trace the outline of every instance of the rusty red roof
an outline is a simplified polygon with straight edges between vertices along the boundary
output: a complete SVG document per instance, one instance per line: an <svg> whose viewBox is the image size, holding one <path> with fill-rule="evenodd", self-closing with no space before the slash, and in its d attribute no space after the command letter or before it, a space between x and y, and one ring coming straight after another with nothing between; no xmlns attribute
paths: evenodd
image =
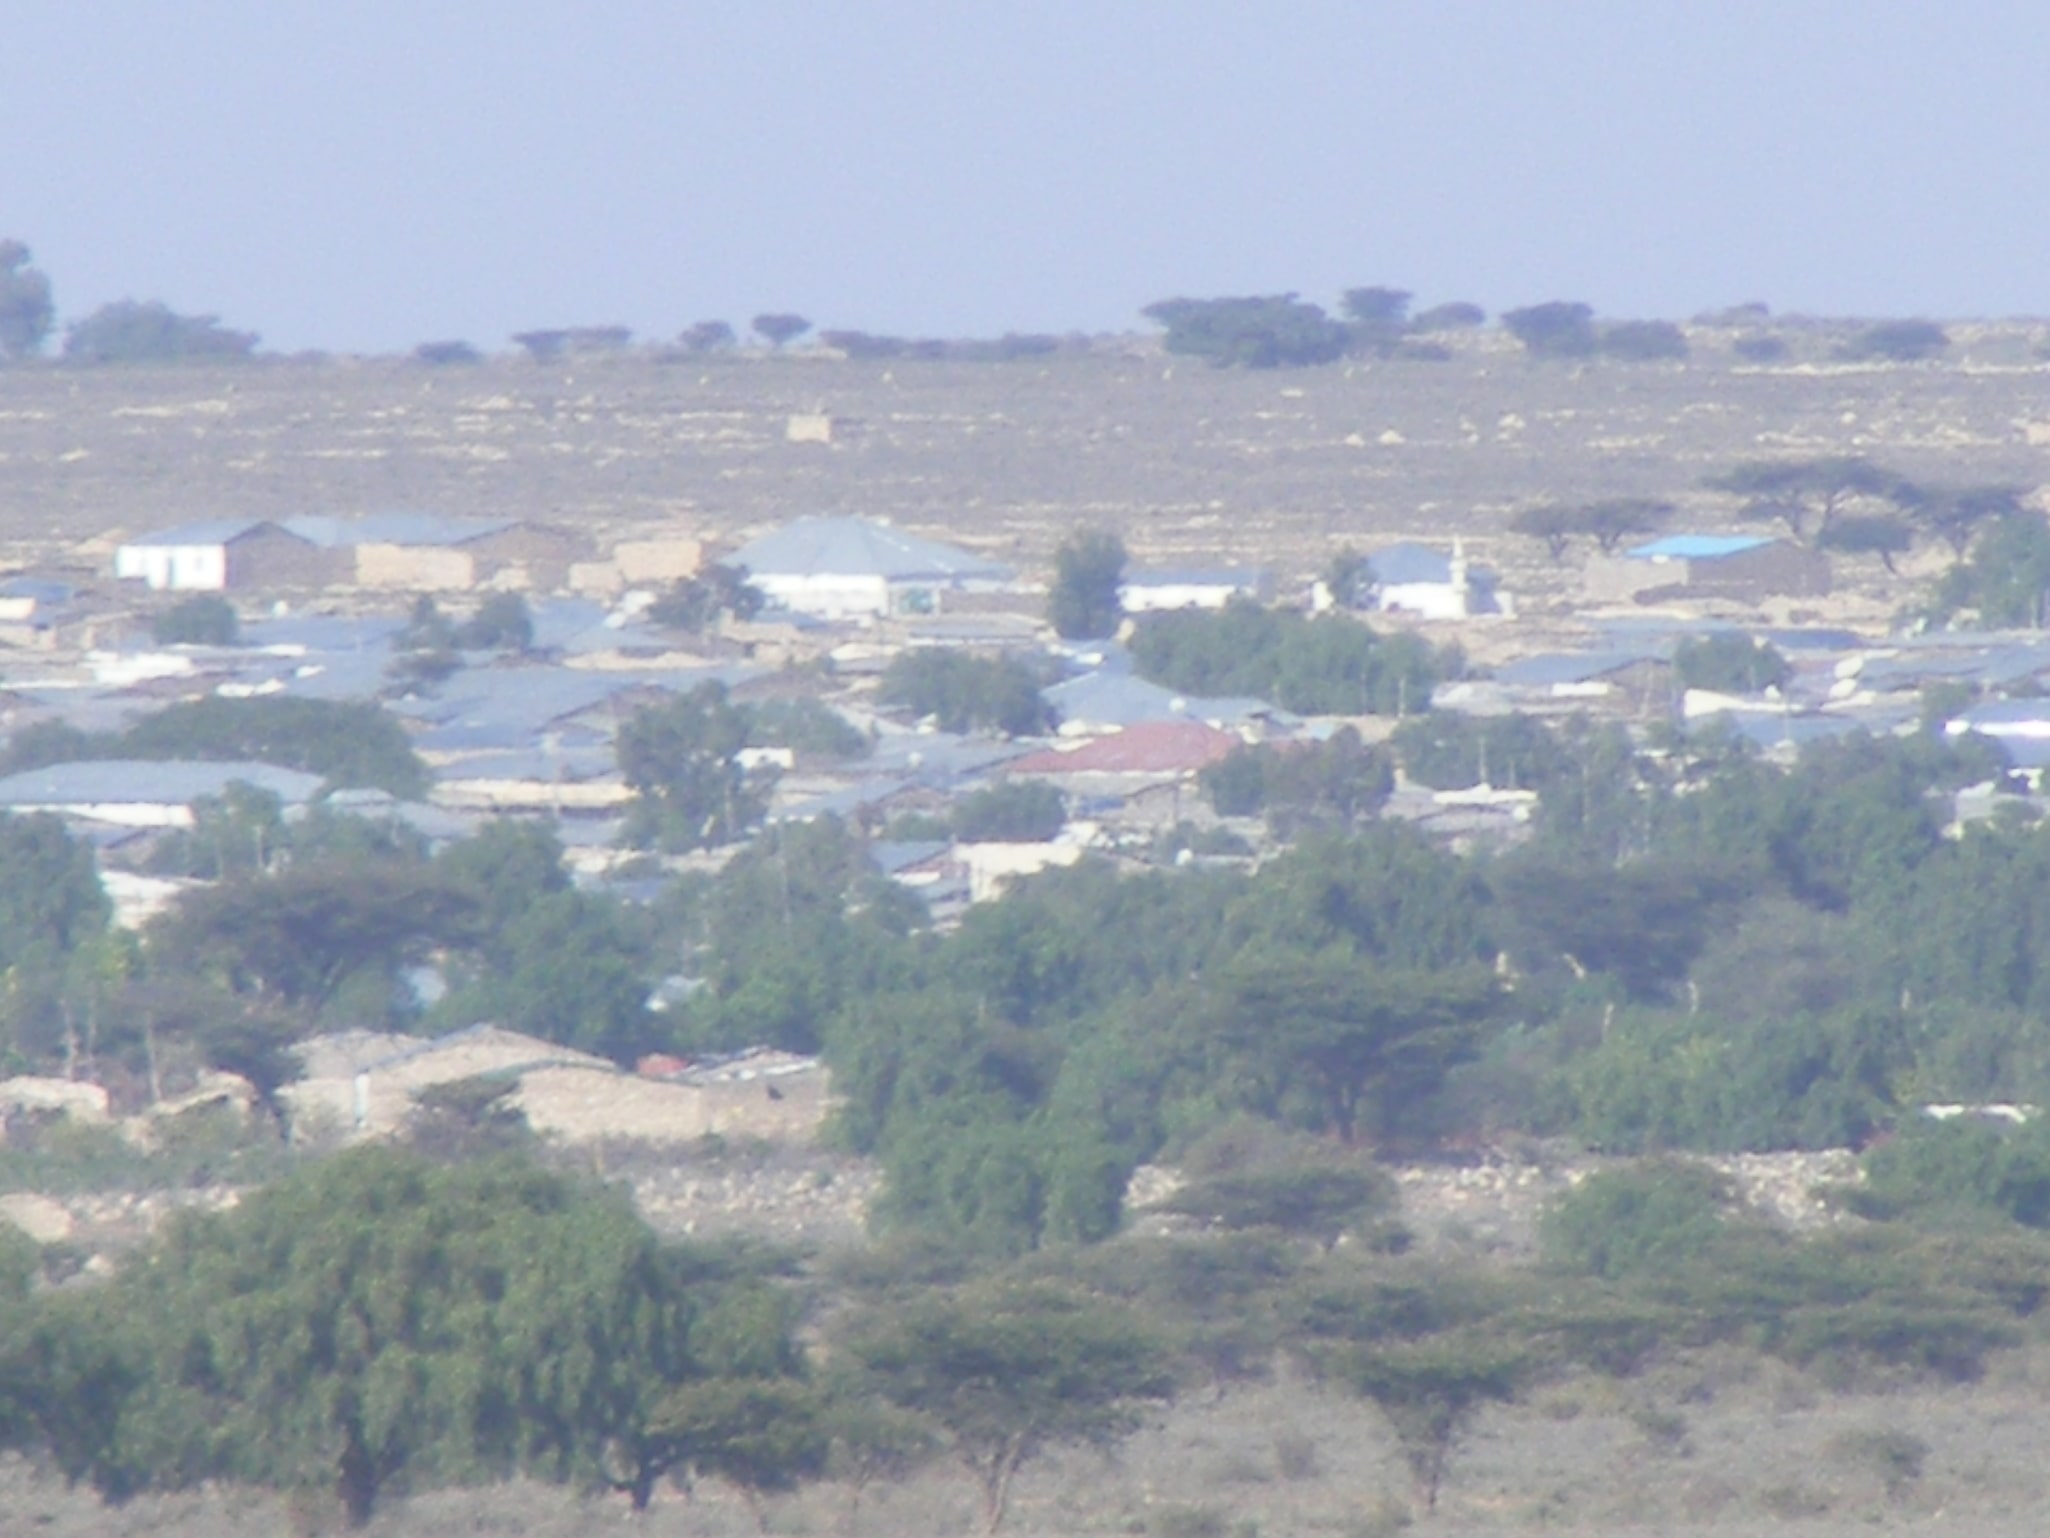
<svg viewBox="0 0 2050 1538"><path fill-rule="evenodd" d="M1135 774L1192 773L1221 760L1243 743L1239 737L1198 722L1142 722L1110 735L1094 738L1076 749L1038 751L1007 766L1011 775L1050 775L1088 773Z"/></svg>

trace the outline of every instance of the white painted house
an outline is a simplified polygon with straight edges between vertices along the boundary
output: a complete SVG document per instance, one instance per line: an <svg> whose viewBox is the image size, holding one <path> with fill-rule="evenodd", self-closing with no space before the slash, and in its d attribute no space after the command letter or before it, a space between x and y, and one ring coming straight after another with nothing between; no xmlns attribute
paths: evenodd
<svg viewBox="0 0 2050 1538"><path fill-rule="evenodd" d="M911 535L882 524L854 518L804 518L746 544L728 558L729 564L745 568L752 583L777 607L827 620L915 617L942 612L947 593L1001 590L1014 580L1009 569L948 544Z"/></svg>
<svg viewBox="0 0 2050 1538"><path fill-rule="evenodd" d="M139 580L152 590L213 592L273 583L319 585L328 578L324 553L292 530L268 520L218 520L188 524L143 535L116 547L114 569L117 580Z"/></svg>
<svg viewBox="0 0 2050 1538"><path fill-rule="evenodd" d="M1468 563L1461 540L1455 539L1449 556L1431 547L1413 543L1400 543L1375 552L1367 559L1373 606L1381 611L1407 613L1430 619L1458 619L1478 615L1509 612L1503 596L1497 593L1494 573Z"/></svg>
<svg viewBox="0 0 2050 1538"><path fill-rule="evenodd" d="M1235 600L1266 603L1273 595L1269 573L1259 568L1168 568L1128 570L1119 589L1122 608L1129 614L1190 609L1222 609Z"/></svg>

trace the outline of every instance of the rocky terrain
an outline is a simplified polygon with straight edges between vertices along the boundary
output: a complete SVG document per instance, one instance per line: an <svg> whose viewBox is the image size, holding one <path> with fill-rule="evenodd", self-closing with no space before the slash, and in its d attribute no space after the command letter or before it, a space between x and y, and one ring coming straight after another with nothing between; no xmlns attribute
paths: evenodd
<svg viewBox="0 0 2050 1538"><path fill-rule="evenodd" d="M1723 332L1700 331L1687 364L1535 364L1494 330L1465 336L1450 362L1360 362L1297 370L1225 371L1163 355L1149 338L1010 363L743 356L673 361L632 353L541 365L513 357L440 370L397 360L269 361L230 367L0 369L0 536L49 557L103 562L102 536L200 519L409 508L562 521L604 534L659 523L730 540L801 513L856 513L944 533L1031 568L1077 523L1114 526L1147 561L1252 560L1307 574L1342 540L1463 533L1491 560L1536 564L1523 542L1498 540L1506 510L1535 500L1645 494L1680 499L1688 522L1712 527L1732 510L1698 483L1735 460L1768 455L1869 454L1914 477L2050 481L2050 405L2042 326L1959 327L1952 357L1936 364L1741 363ZM788 441L792 415L829 415L830 443Z"/></svg>

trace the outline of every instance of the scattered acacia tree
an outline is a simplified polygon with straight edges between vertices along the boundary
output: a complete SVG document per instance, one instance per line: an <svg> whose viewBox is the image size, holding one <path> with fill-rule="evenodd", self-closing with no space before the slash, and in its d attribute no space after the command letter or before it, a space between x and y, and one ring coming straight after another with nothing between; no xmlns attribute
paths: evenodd
<svg viewBox="0 0 2050 1538"><path fill-rule="evenodd" d="M986 1284L919 1301L899 1312L870 1316L849 1332L848 1355L861 1366L867 1391L940 1427L951 1451L974 1477L982 1495L984 1530L995 1533L1004 1520L1010 1487L1020 1467L1049 1448L1067 1443L1111 1448L1136 1428L1139 1405L1166 1397L1172 1387L1166 1352L1147 1325L1128 1308L1051 1285Z"/></svg>
<svg viewBox="0 0 2050 1538"><path fill-rule="evenodd" d="M1295 1299L1295 1350L1319 1376L1377 1404L1389 1421L1414 1479L1416 1504L1425 1511L1434 1510L1456 1442L1483 1405L1512 1399L1540 1365L1529 1342L1511 1320L1515 1299L1500 1282L1426 1266L1397 1266L1384 1272L1338 1273Z"/></svg>
<svg viewBox="0 0 2050 1538"><path fill-rule="evenodd" d="M1926 320L1912 319L1881 322L1859 331L1838 347L1836 355L1847 360L1901 362L1924 361L1941 355L1950 345L1950 338L1942 326Z"/></svg>
<svg viewBox="0 0 2050 1538"><path fill-rule="evenodd" d="M1238 963L1217 982L1216 998L1188 1026L1199 1038L1238 1061L1240 1090L1256 1113L1297 1119L1346 1143L1386 1135L1403 1106L1411 1106L1440 1085L1446 1073L1476 1050L1479 1027L1498 1006L1498 983L1480 966L1429 973L1377 967L1348 952L1329 950L1286 958L1262 956Z"/></svg>
<svg viewBox="0 0 2050 1538"><path fill-rule="evenodd" d="M1646 498L1609 498L1581 504L1544 504L1521 511L1512 521L1512 530L1542 540L1554 561L1563 560L1569 540L1577 535L1591 538L1604 555L1613 554L1625 539L1656 532L1670 519L1673 509L1668 501Z"/></svg>
<svg viewBox="0 0 2050 1538"><path fill-rule="evenodd" d="M239 624L233 605L217 595L201 594L184 600L153 618L151 626L152 638L160 645L188 644L193 645L233 646L239 637Z"/></svg>
<svg viewBox="0 0 2050 1538"><path fill-rule="evenodd" d="M1352 344L1356 350L1384 355L1391 353L1410 329L1409 308L1413 295L1408 291L1389 287L1373 286L1346 290L1341 299L1341 308L1352 328Z"/></svg>
<svg viewBox="0 0 2050 1538"><path fill-rule="evenodd" d="M472 894L433 871L395 861L346 859L297 863L275 874L245 874L185 894L176 907L151 924L148 948L173 970L203 977L263 1008L314 1016L358 975L371 974L384 998L402 967L424 959L437 947L473 940L477 910Z"/></svg>
<svg viewBox="0 0 2050 1538"><path fill-rule="evenodd" d="M1612 323L1600 328L1598 346L1603 356L1621 360L1642 362L1683 360L1690 354L1686 337L1678 326L1669 321L1647 320Z"/></svg>
<svg viewBox="0 0 2050 1538"><path fill-rule="evenodd" d="M1065 541L1056 554L1056 570L1048 601L1048 619L1060 636L1069 639L1094 639L1114 634L1123 616L1121 587L1128 556L1122 540L1113 533L1101 530L1078 532Z"/></svg>
<svg viewBox="0 0 2050 1538"><path fill-rule="evenodd" d="M415 362L434 367L473 365L482 362L482 354L469 342L459 339L425 341L414 348L412 356Z"/></svg>
<svg viewBox="0 0 2050 1538"><path fill-rule="evenodd" d="M811 328L811 322L803 316L791 313L769 312L754 316L750 323L752 330L769 341L778 350Z"/></svg>
<svg viewBox="0 0 2050 1538"><path fill-rule="evenodd" d="M1473 329L1484 324L1487 318L1486 311L1480 306L1466 301L1454 301L1439 304L1416 314L1411 321L1411 330L1420 333Z"/></svg>
<svg viewBox="0 0 2050 1538"><path fill-rule="evenodd" d="M725 687L715 681L702 684L664 706L641 708L620 730L617 741L618 765L637 797L628 814L625 838L637 847L658 846L671 852L714 847L742 838L764 815L775 777L773 769L744 767L738 757L749 741L749 712L729 699Z"/></svg>
<svg viewBox="0 0 2050 1538"><path fill-rule="evenodd" d="M1460 1437L1483 1406L1513 1399L1533 1369L1528 1349L1479 1328L1357 1349L1333 1373L1347 1388L1375 1403L1390 1422L1413 1477L1417 1502L1426 1512L1435 1511L1449 1461Z"/></svg>
<svg viewBox="0 0 2050 1538"><path fill-rule="evenodd" d="M1594 355L1600 344L1591 306L1577 302L1553 301L1504 312L1501 318L1502 324L1523 346L1531 357L1552 359L1585 358Z"/></svg>
<svg viewBox="0 0 2050 1538"><path fill-rule="evenodd" d="M64 356L68 362L90 364L247 359L260 340L256 334L225 329L214 315L179 315L162 302L122 300L105 305L70 326L65 337Z"/></svg>
<svg viewBox="0 0 2050 1538"><path fill-rule="evenodd" d="M732 348L737 340L733 325L723 320L708 320L695 323L679 334L676 344L688 353L699 356Z"/></svg>
<svg viewBox="0 0 2050 1538"><path fill-rule="evenodd" d="M566 356L617 352L626 348L632 340L631 328L621 325L606 325L533 330L514 334L512 338L535 362L551 362Z"/></svg>
<svg viewBox="0 0 2050 1538"><path fill-rule="evenodd" d="M1740 517L1753 521L1775 521L1783 524L1794 539L1821 538L1836 518L1860 503L1891 509L1912 503L1915 489L1901 477L1859 456L1833 456L1802 460L1748 462L1706 480L1707 487L1741 497Z"/></svg>
<svg viewBox="0 0 2050 1538"><path fill-rule="evenodd" d="M1142 315L1166 328L1165 347L1171 353L1201 358L1221 366L1236 365L1259 368L1330 363L1343 356L1353 336L1348 326L1329 317L1320 307L1289 294L1203 299L1173 298L1144 307Z"/></svg>
<svg viewBox="0 0 2050 1538"><path fill-rule="evenodd" d="M1985 528L2005 518L2023 514L2027 488L2011 484L1982 484L1965 486L1919 485L1902 487L1900 499L1914 526L1925 531L1949 545L1955 561L1962 561L1974 538Z"/></svg>
<svg viewBox="0 0 2050 1538"><path fill-rule="evenodd" d="M1902 518L1881 514L1860 514L1838 517L1817 539L1817 547L1845 554L1878 555L1887 573L1898 575L1895 558L1910 550L1914 541L1914 529Z"/></svg>
<svg viewBox="0 0 2050 1538"><path fill-rule="evenodd" d="M33 266L31 249L17 240L0 240L0 355L13 360L31 357L40 352L54 321L54 308L49 277Z"/></svg>

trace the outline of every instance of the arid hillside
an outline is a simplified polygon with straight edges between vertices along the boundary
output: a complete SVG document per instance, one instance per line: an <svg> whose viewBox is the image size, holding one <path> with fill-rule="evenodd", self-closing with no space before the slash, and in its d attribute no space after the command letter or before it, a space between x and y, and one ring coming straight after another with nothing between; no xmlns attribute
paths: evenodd
<svg viewBox="0 0 2050 1538"><path fill-rule="evenodd" d="M853 512L944 532L1030 567L1080 522L1119 528L1142 560L1260 560L1287 571L1315 569L1335 541L1398 534L1499 534L1506 510L1539 499L1651 494L1681 501L1686 522L1716 525L1731 509L1698 488L1702 477L1745 457L1860 453L1926 479L2050 481L2050 372L2036 327L1967 330L1944 364L1750 366L1705 332L1687 364L1536 364L1494 332L1472 335L1450 362L1380 361L1278 371L1226 371L1163 355L1149 342L1011 363L742 356L669 362L633 353L542 365L514 358L436 369L399 361L277 361L221 367L0 370L0 538L61 543L194 519L405 508L556 519L604 531L667 521L728 538L806 512ZM830 414L831 443L787 441L792 414Z"/></svg>

